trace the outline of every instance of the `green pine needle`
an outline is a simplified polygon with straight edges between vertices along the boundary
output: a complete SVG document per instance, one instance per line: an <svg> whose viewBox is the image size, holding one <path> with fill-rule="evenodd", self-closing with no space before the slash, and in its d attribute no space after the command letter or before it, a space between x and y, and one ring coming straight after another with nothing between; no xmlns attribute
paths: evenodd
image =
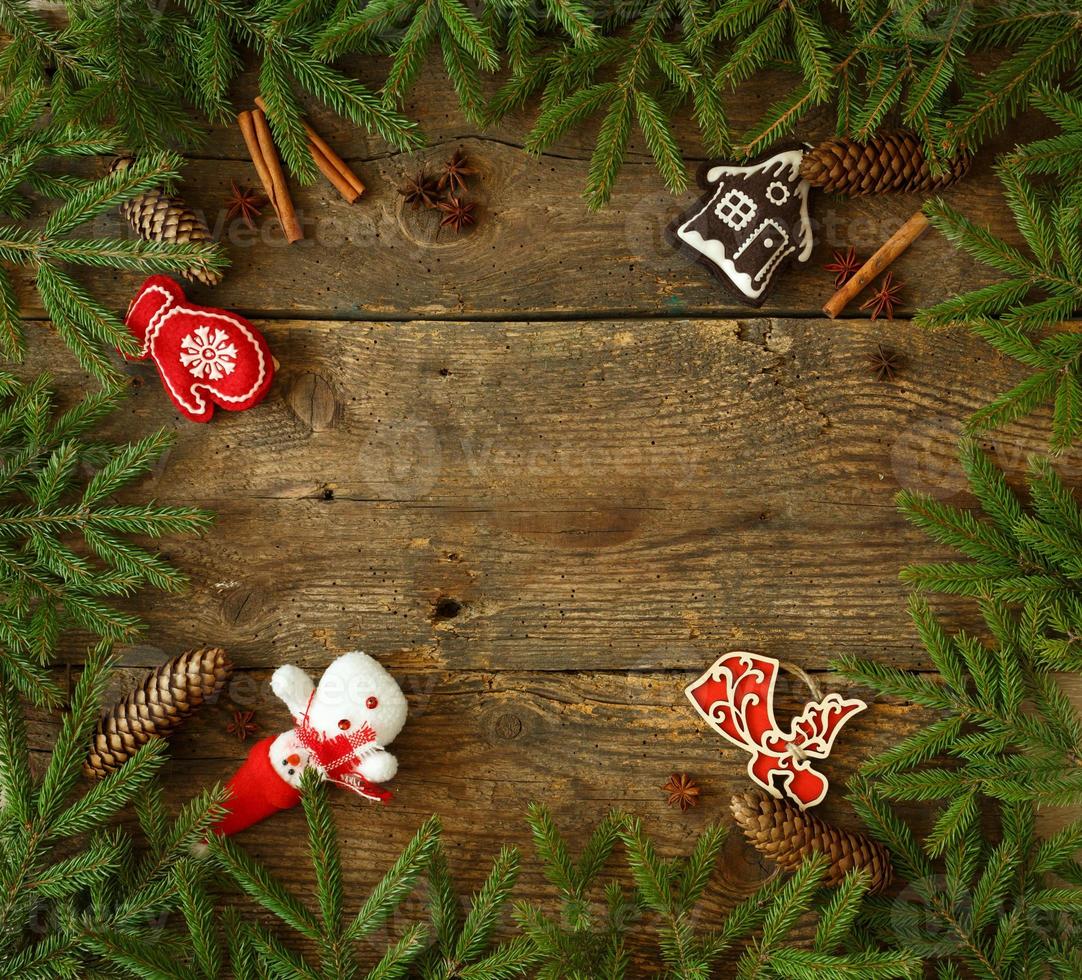
<svg viewBox="0 0 1082 980"><path fill-rule="evenodd" d="M1005 158L999 168L1006 199L1032 258L961 215L941 200L930 201L924 209L933 225L960 248L1009 277L1004 281L957 296L917 315L917 322L934 328L958 324L966 326L997 349L1030 369L1029 376L972 415L968 424L971 431L980 432L1001 428L1047 405L1052 405L1051 450L1058 453L1069 449L1082 431L1082 336L1060 326L1082 308L1082 215L1066 186L1061 183L1051 198L1025 174L1044 172L1035 161L1047 152L1045 147L1023 167L1018 153ZM1044 96L1055 118L1063 118L1056 94ZM1082 145L1082 127L1066 132L1063 139Z"/></svg>
<svg viewBox="0 0 1082 980"><path fill-rule="evenodd" d="M54 406L47 375L28 382L9 381L0 402L0 441L7 458L0 471L0 582L5 596L0 602L0 669L25 693L34 698L55 699L55 687L47 680L37 687L37 671L50 661L62 631L76 625L113 641L131 638L138 625L137 619L113 609L111 600L146 586L177 592L186 579L157 554L128 540L128 535L150 536L197 531L209 525L210 515L194 508L112 503L114 494L143 476L171 445L172 437L161 431L132 444L115 446L85 441L85 436L119 403L116 393L95 393L60 414Z"/></svg>

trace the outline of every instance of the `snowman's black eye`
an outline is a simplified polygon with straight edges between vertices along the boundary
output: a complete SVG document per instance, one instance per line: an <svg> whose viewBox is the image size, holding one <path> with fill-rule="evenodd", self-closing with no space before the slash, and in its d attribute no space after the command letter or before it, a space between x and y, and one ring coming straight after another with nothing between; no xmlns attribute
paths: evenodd
<svg viewBox="0 0 1082 980"><path fill-rule="evenodd" d="M373 696L369 696L366 701L366 706L369 710L373 710L378 706L379 702L377 697Z"/></svg>

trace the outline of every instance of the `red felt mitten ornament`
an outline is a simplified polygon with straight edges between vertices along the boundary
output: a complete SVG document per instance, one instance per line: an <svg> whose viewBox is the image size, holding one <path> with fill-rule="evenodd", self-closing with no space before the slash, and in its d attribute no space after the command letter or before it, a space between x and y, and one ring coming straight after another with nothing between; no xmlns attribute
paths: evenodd
<svg viewBox="0 0 1082 980"><path fill-rule="evenodd" d="M751 754L747 769L752 780L776 798L789 800L804 810L821 802L827 794L828 780L813 767L815 762L826 758L840 729L855 714L866 709L866 703L857 699L846 699L836 693L808 702L800 715L793 719L788 731L783 731L775 720L773 703L775 682L781 665L776 659L745 652L732 652L721 657L701 676L685 689L685 693L701 717L727 740Z"/></svg>
<svg viewBox="0 0 1082 980"><path fill-rule="evenodd" d="M157 367L166 391L179 410L193 422L210 421L215 405L233 412L249 408L262 400L270 387L274 373L273 359L266 341L256 328L242 317L224 310L189 303L178 284L166 276L156 275L147 279L130 305L125 323L141 344L141 350L132 360L152 359Z"/></svg>
<svg viewBox="0 0 1082 980"><path fill-rule="evenodd" d="M306 768L314 768L324 779L373 801L388 803L392 794L378 784L395 777L398 762L385 748L400 732L406 720L407 702L397 682L377 661L361 652L350 652L336 659L325 671L317 687L301 669L290 665L277 668L271 680L272 691L290 708L295 727L277 736L268 737L255 744L244 763L227 785L226 816L212 829L220 835L231 835L299 801L302 776Z"/></svg>

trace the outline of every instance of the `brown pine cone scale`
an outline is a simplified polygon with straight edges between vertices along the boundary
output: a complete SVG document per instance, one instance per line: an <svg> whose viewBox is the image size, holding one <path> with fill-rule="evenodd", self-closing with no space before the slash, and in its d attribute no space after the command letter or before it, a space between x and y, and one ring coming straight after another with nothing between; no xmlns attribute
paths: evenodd
<svg viewBox="0 0 1082 980"><path fill-rule="evenodd" d="M204 220L191 209L181 198L158 187L139 194L120 205L120 214L143 240L184 243L212 242L212 236ZM185 278L210 286L218 285L222 278L222 272L197 265L190 265L183 273ZM131 163L131 157L121 157L112 164L113 171L125 168Z"/></svg>
<svg viewBox="0 0 1082 980"><path fill-rule="evenodd" d="M893 868L889 853L883 845L862 834L845 831L799 809L786 801L762 792L747 792L732 796L731 807L734 816L750 843L765 856L786 871L796 870L809 855L817 851L826 854L830 862L823 884L835 887L854 869L864 869L870 876L870 892L879 892L888 887L893 879Z"/></svg>
<svg viewBox="0 0 1082 980"><path fill-rule="evenodd" d="M86 776L101 778L118 768L152 737L164 737L174 731L196 707L219 691L231 675L232 667L223 649L205 647L186 652L160 665L136 688L103 715L98 724L84 768Z"/></svg>
<svg viewBox="0 0 1082 980"><path fill-rule="evenodd" d="M804 154L800 170L802 178L812 185L828 193L852 196L898 192L937 191L961 179L968 171L971 161L969 155L961 154L948 159L944 173L933 175L920 140L911 132L900 131L881 134L866 142L840 137L829 138Z"/></svg>

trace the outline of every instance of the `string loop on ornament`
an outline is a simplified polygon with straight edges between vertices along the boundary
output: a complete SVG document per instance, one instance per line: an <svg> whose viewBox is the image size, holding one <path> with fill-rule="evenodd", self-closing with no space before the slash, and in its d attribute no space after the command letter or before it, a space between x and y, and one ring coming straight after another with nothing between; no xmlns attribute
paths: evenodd
<svg viewBox="0 0 1082 980"><path fill-rule="evenodd" d="M807 762L810 760L810 756L798 745L794 742L790 742L787 747L788 753L795 759L800 762Z"/></svg>
<svg viewBox="0 0 1082 980"><path fill-rule="evenodd" d="M795 664L785 661L778 661L779 666L783 669L799 678L808 688L812 694L813 700L821 702L823 699L823 693L817 681L802 668Z"/></svg>

